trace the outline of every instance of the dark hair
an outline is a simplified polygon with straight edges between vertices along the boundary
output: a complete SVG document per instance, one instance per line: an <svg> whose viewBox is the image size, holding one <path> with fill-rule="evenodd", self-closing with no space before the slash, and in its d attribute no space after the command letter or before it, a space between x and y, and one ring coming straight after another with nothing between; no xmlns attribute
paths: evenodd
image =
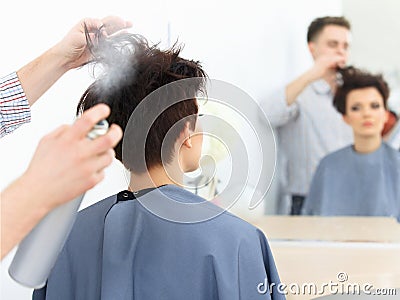
<svg viewBox="0 0 400 300"><path fill-rule="evenodd" d="M122 139L115 148L116 158L122 162L128 170L141 173L164 162L170 162L173 156L173 145L184 128L184 123L179 121L187 117L190 124L190 128L194 130L198 108L194 94L204 91L205 80L207 76L198 61L184 59L179 56L182 48L175 43L171 48L164 51L157 48L158 44L150 46L147 40L141 35L129 33L121 33L117 35L105 38L98 31L93 42L86 29L86 39L94 58L91 62L102 67L102 73L87 89L83 94L77 108L77 115L99 103L107 103L111 109L111 113L106 121L117 124L123 129L125 138L125 130L131 115L144 98L161 87L180 79L193 78L197 79L189 92L181 89L176 89L174 95L159 97L160 107L169 107L161 112L151 125L150 129L144 129L141 120L137 120L134 129L128 133L136 141L140 141L142 131L150 132L144 137L145 149L135 149L136 145L132 145L129 150L129 158L124 153L124 162L122 151ZM140 107L139 118L145 117L158 108L153 105L147 105L145 101ZM172 128L171 143L165 147L163 143L167 132ZM185 99L177 103L171 99L178 99ZM163 144L163 160L161 158L161 149ZM142 159L134 159L141 154L142 152Z"/></svg>
<svg viewBox="0 0 400 300"><path fill-rule="evenodd" d="M327 16L325 17L321 17L313 20L311 24L309 25L307 35L307 42L315 41L317 37L324 28L329 25L335 25L347 28L349 31L351 28L350 22L343 16L339 17L335 17Z"/></svg>
<svg viewBox="0 0 400 300"><path fill-rule="evenodd" d="M370 87L375 87L382 96L384 104L385 109L387 109L387 100L389 96L389 88L387 83L381 74L375 75L365 71L350 66L339 70L338 71L341 77L340 82L334 96L333 103L334 107L343 115L347 114L346 113L346 100L348 95L352 90Z"/></svg>

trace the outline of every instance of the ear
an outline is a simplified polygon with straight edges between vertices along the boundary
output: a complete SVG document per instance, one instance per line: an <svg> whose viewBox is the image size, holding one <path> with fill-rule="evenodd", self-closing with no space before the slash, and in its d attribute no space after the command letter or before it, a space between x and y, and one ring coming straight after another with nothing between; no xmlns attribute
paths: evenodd
<svg viewBox="0 0 400 300"><path fill-rule="evenodd" d="M188 148L192 148L191 137L191 133L190 126L189 122L186 122L184 128L184 130L182 132L184 139L182 146L184 145L185 146Z"/></svg>
<svg viewBox="0 0 400 300"><path fill-rule="evenodd" d="M343 117L342 118L346 124L351 125L350 122L350 121L347 115L345 114L341 116Z"/></svg>
<svg viewBox="0 0 400 300"><path fill-rule="evenodd" d="M388 122L390 114L391 113L387 110L385 110L384 119L383 120L384 124Z"/></svg>
<svg viewBox="0 0 400 300"><path fill-rule="evenodd" d="M308 48L313 57L314 57L315 47L315 43L311 41L308 43Z"/></svg>

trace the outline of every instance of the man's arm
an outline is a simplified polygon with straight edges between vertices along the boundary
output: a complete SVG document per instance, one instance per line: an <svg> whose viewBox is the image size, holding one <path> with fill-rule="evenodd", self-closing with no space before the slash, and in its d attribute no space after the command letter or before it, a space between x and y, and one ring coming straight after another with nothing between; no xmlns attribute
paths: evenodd
<svg viewBox="0 0 400 300"><path fill-rule="evenodd" d="M122 136L122 129L116 125L112 125L107 134L94 140L86 139L87 134L99 120L105 119L110 114L110 109L105 104L100 104L86 111L72 126L64 125L41 139L28 168L24 174L5 189L1 194L1 259L28 234L35 225L48 213L56 207L75 198L94 186L104 178L104 168L111 164L114 156L113 147L118 143Z"/></svg>
<svg viewBox="0 0 400 300"><path fill-rule="evenodd" d="M296 100L300 93L310 84L315 81L321 79L325 79L329 85L330 84L333 89L337 83L335 82L336 76L336 68L340 66L344 66L343 57L339 55L333 56L320 56L315 62L312 68L308 70L300 76L286 86L285 93L286 91L286 102L288 106L292 105Z"/></svg>
<svg viewBox="0 0 400 300"><path fill-rule="evenodd" d="M331 87L333 91L336 86L336 68L344 65L343 57L339 55L331 56L325 55L321 55L315 62L312 68L311 68L284 87L268 96L265 100L260 103L263 111L266 114L261 117L266 116L273 127L277 127L282 126L298 115L298 106L295 104L299 96L308 85L317 80L324 79Z"/></svg>
<svg viewBox="0 0 400 300"><path fill-rule="evenodd" d="M312 68L294 80L287 85L285 89L285 94L286 98L285 98L287 106L291 105L295 102L297 98L306 87L315 80L316 80L312 73Z"/></svg>
<svg viewBox="0 0 400 300"><path fill-rule="evenodd" d="M14 72L4 77L0 78L0 138L11 132L23 124L30 122L31 118L31 113L30 106L27 100L23 90L18 79L17 74Z"/></svg>

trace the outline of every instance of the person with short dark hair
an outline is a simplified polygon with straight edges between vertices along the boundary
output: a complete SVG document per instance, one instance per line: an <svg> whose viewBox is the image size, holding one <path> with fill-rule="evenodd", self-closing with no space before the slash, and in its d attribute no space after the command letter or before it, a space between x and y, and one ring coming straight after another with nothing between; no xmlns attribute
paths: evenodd
<svg viewBox="0 0 400 300"><path fill-rule="evenodd" d="M381 75L374 75L359 69L349 67L340 71L343 83L336 91L333 102L334 106L342 115L345 122L352 128L354 136L354 144L333 152L322 159L314 176L309 193L304 205L303 213L309 215L322 215L326 216L341 215L374 216L387 216L396 217L400 222L400 153L382 141L382 130L388 117L387 102L389 95L389 86Z"/></svg>
<svg viewBox="0 0 400 300"><path fill-rule="evenodd" d="M95 61L102 65L104 72L84 93L78 106L79 113L100 102L106 102L111 108L111 113L107 120L120 126L124 132L124 139L116 148L116 156L132 174L128 188L81 211L45 287L34 291L33 299L162 299L166 300L187 299L285 299L284 295L278 292L279 277L266 237L259 229L183 188L183 173L198 169L203 138L198 113L197 93L204 92L207 76L199 62L182 58L178 46L163 51L151 45L141 36L129 33L98 42L99 48L94 47Z"/></svg>
<svg viewBox="0 0 400 300"><path fill-rule="evenodd" d="M337 70L344 67L348 61L350 42L350 23L346 18L328 16L315 19L308 27L307 39L308 47L315 64L308 70L284 87L274 92L261 102L262 107L271 124L277 132L281 175L281 188L284 195L288 195L291 203L281 208L281 213L300 214L303 203L308 192L312 177L321 158L333 151L352 143L352 136L351 131L342 121L340 114L336 112L331 103L337 84ZM284 206L282 201L279 206Z"/></svg>

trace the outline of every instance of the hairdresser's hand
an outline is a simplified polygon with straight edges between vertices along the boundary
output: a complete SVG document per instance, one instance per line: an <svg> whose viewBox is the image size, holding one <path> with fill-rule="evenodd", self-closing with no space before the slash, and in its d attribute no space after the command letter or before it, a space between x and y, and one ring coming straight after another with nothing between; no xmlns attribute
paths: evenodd
<svg viewBox="0 0 400 300"><path fill-rule="evenodd" d="M82 20L70 30L68 34L58 43L40 56L17 71L18 76L28 101L31 106L65 73L69 70L83 65L90 60L90 53L87 46L84 28L85 22L89 32L93 35L101 26L102 34L109 35L129 27L131 27L131 23L124 20L118 17L110 16L100 20L87 18Z"/></svg>
<svg viewBox="0 0 400 300"><path fill-rule="evenodd" d="M339 55L322 55L316 59L314 65L309 71L308 73L310 77L310 81L314 81L320 79L324 77L330 77L335 78L335 72L337 68L341 68L345 66L346 62L345 58L343 56Z"/></svg>
<svg viewBox="0 0 400 300"><path fill-rule="evenodd" d="M63 126L44 137L40 142L26 172L6 188L1 194L1 219L1 259L18 243L19 243L40 220L55 207L73 199L80 195L103 179L104 175L104 168L111 164L114 154L113 148L122 137L122 132L119 126L112 125L107 134L92 140L87 139L86 135L98 121L108 117L110 110L107 105L100 104L85 112L82 117L70 126Z"/></svg>
<svg viewBox="0 0 400 300"><path fill-rule="evenodd" d="M106 35L110 35L121 30L131 27L132 23L124 20L116 16L109 16L102 19L87 18L83 19L71 29L68 33L54 48L55 52L62 56L65 60L65 68L70 69L81 66L90 60L90 53L87 47L84 26L85 23L89 32L93 35L101 28L102 33Z"/></svg>
<svg viewBox="0 0 400 300"><path fill-rule="evenodd" d="M65 202L71 200L94 186L102 180L104 176L104 168L110 165L115 155L113 148L119 141L122 136L122 131L120 127L114 124L110 128L108 133L93 140L86 138L87 134L99 120L105 119L109 115L110 111L109 107L103 104L100 104L85 112L73 125L64 125L46 136L40 141L32 160L27 170L23 176L24 188L29 188L31 194L41 195L42 206L46 206L50 209Z"/></svg>

